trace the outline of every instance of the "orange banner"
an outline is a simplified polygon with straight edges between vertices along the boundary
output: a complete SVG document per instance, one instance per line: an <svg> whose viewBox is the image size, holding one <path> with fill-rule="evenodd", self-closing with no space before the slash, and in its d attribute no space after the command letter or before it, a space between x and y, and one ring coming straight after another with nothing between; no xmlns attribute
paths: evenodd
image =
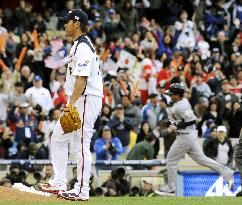
<svg viewBox="0 0 242 205"><path fill-rule="evenodd" d="M121 87L125 94L126 95L128 95L128 92L126 88L125 84L123 80L120 80L119 82Z"/></svg>
<svg viewBox="0 0 242 205"><path fill-rule="evenodd" d="M27 47L23 47L20 54L16 64L15 65L15 70L19 71L17 70L19 70L23 60L25 56L27 51Z"/></svg>
<svg viewBox="0 0 242 205"><path fill-rule="evenodd" d="M106 61L109 55L110 51L108 48L106 51L105 49L105 52L101 55L100 60L105 61Z"/></svg>
<svg viewBox="0 0 242 205"><path fill-rule="evenodd" d="M34 29L32 34L33 38L34 48L36 48L34 49L39 48L39 44L37 31L38 30Z"/></svg>
<svg viewBox="0 0 242 205"><path fill-rule="evenodd" d="M1 53L5 52L6 44L6 42L7 38L5 33L4 33L0 35L0 53Z"/></svg>
<svg viewBox="0 0 242 205"><path fill-rule="evenodd" d="M141 82L141 80L137 80L134 86L133 90L131 94L131 100L133 98L138 90L140 82Z"/></svg>

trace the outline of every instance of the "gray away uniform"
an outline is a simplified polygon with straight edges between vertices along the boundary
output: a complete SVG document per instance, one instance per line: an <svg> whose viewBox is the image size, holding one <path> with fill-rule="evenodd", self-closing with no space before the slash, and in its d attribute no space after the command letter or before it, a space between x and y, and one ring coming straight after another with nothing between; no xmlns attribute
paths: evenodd
<svg viewBox="0 0 242 205"><path fill-rule="evenodd" d="M224 166L209 158L205 156L198 142L197 131L194 123L190 123L190 125L184 126L177 129L177 136L175 141L171 147L168 153L166 161L168 177L168 184L166 187L166 192L172 192L176 190L176 185L177 165L179 161L183 158L187 152L191 158L199 164L210 168L216 171L227 181L233 176L233 171L229 168ZM176 125L182 122L186 124L189 124L189 122L195 121L196 117L193 112L190 104L186 98L182 98L181 100L177 102L168 110L169 120Z"/></svg>
<svg viewBox="0 0 242 205"><path fill-rule="evenodd" d="M240 182L242 187L242 132L240 135L239 142L236 147L235 150L234 155L234 159L236 163L236 166L240 174Z"/></svg>

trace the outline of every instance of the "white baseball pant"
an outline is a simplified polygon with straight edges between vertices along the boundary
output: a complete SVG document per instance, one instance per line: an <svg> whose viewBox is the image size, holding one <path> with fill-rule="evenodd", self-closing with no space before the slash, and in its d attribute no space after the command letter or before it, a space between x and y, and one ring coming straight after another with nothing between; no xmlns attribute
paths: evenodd
<svg viewBox="0 0 242 205"><path fill-rule="evenodd" d="M52 185L59 185L63 186L63 189L66 189L67 183L67 172L68 150L68 145L72 137L74 144L74 148L73 152L77 162L77 177L78 181L75 185L74 190L81 198L85 199L89 199L89 180L91 172L91 168L92 158L90 150L90 145L91 139L93 135L93 127L96 120L101 110L102 106L102 98L97 96L86 95L79 98L75 105L79 113L82 123L82 128L79 130L68 134L64 134L61 126L59 120L56 125L51 138L51 155L54 173L54 178L49 183Z"/></svg>

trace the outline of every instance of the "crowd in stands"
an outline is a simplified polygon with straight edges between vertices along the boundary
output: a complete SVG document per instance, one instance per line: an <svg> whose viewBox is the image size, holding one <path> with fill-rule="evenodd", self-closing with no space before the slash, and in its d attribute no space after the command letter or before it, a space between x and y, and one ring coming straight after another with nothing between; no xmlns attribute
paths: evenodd
<svg viewBox="0 0 242 205"><path fill-rule="evenodd" d="M129 160L160 159L160 138L164 139L165 152L161 154L165 157L176 136L169 128L167 123L168 115L167 111L172 103L169 96L164 93L171 83L183 83L186 89L184 97L188 98L197 118L197 126L199 137L205 138L203 147L206 155L225 165L232 164L233 147L230 138L239 138L242 125L242 111L241 106L242 88L241 49L242 35L241 31L242 13L242 0L197 0L193 1L177 0L67 0L64 8L59 8L57 3L44 0L39 4L33 4L26 0L20 0L18 5L13 8L0 8L0 149L0 159L50 159L50 145L52 131L67 101L63 87L65 80L67 59L73 41L63 32L63 25L57 18L65 15L73 8L82 8L89 16L88 28L97 52L100 57L104 86L103 108L95 124L95 131L91 145L91 149L97 160L117 160L121 158ZM139 195L152 196L152 183L146 180L143 181L145 187L143 191L137 190L138 187L126 190L130 186L125 185L125 176L120 169L121 176L112 175L112 179L102 186L108 191L104 193L102 188L92 190L94 195L103 195L112 196L129 194L135 196ZM44 178L38 174L43 172L43 167L23 166L19 167L11 166L11 173L2 180L2 184L8 184L25 179L25 172L36 173L37 178ZM48 179L49 167L45 165L44 170Z"/></svg>

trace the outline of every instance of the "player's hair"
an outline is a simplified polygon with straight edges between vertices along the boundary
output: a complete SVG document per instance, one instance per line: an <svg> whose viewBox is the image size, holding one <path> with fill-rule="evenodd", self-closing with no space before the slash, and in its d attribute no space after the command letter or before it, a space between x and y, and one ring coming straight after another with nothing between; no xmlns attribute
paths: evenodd
<svg viewBox="0 0 242 205"><path fill-rule="evenodd" d="M156 137L152 132L148 134L144 139L149 142L154 141L152 140L156 140Z"/></svg>
<svg viewBox="0 0 242 205"><path fill-rule="evenodd" d="M87 33L88 31L88 26L85 25L80 23L80 28L82 32L83 33Z"/></svg>
<svg viewBox="0 0 242 205"><path fill-rule="evenodd" d="M130 101L131 99L130 95L126 94L127 95L123 95L121 98L127 97Z"/></svg>

